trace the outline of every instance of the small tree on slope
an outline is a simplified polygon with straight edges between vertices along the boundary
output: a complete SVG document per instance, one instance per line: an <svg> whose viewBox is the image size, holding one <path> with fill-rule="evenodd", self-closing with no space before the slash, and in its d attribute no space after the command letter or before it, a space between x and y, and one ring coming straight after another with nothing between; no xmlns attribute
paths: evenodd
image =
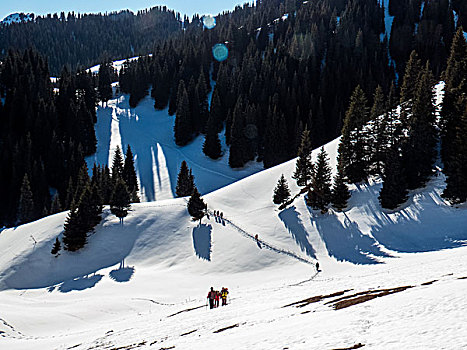
<svg viewBox="0 0 467 350"><path fill-rule="evenodd" d="M125 183L122 179L118 179L114 190L110 204L110 209L112 213L119 218L121 223L123 224L123 220L128 214L130 207L130 195L128 191L127 187Z"/></svg>
<svg viewBox="0 0 467 350"><path fill-rule="evenodd" d="M320 209L323 213L327 211L327 206L329 205L331 198L331 171L327 154L323 147L318 155L310 190L308 192L307 205L311 206L315 209Z"/></svg>
<svg viewBox="0 0 467 350"><path fill-rule="evenodd" d="M402 160L398 146L394 146L389 149L383 177L383 186L380 193L379 198L382 207L388 209L394 209L407 200L407 194L408 194L404 171L401 164Z"/></svg>
<svg viewBox="0 0 467 350"><path fill-rule="evenodd" d="M298 186L307 186L311 180L313 173L313 166L311 158L312 148L309 130L305 129L302 134L301 141L298 153L298 158L296 164L296 168L292 178L296 180Z"/></svg>
<svg viewBox="0 0 467 350"><path fill-rule="evenodd" d="M131 198L131 202L136 203L140 202L138 195L138 185L136 172L134 164L133 155L130 145L128 145L126 155L122 172L122 176L124 180L127 185Z"/></svg>
<svg viewBox="0 0 467 350"><path fill-rule="evenodd" d="M343 170L342 166L340 166L338 161L337 174L334 179L334 183L332 191L332 204L335 209L340 212L347 207L347 203L351 196L348 188L346 184Z"/></svg>
<svg viewBox="0 0 467 350"><path fill-rule="evenodd" d="M187 207L189 213L193 218L195 220L199 220L201 224L201 219L205 216L207 208L207 206L201 197L201 195L200 194L195 185L193 192L188 202Z"/></svg>
<svg viewBox="0 0 467 350"><path fill-rule="evenodd" d="M56 258L59 254L60 249L61 251L61 245L60 241L57 237L52 249L51 252L52 255L55 255Z"/></svg>
<svg viewBox="0 0 467 350"><path fill-rule="evenodd" d="M286 180L283 174L282 173L281 178L280 178L274 191L273 202L276 204L282 204L288 201L290 197L290 191Z"/></svg>
<svg viewBox="0 0 467 350"><path fill-rule="evenodd" d="M34 218L34 208L33 195L31 189L29 180L27 174L25 174L22 182L21 191L18 208L18 214L17 216L18 220L18 224L23 224L32 221Z"/></svg>
<svg viewBox="0 0 467 350"><path fill-rule="evenodd" d="M177 181L176 192L176 196L179 197L185 197L190 195L193 193L194 185L194 178L191 171L188 167L186 161L182 161L182 162L178 176Z"/></svg>

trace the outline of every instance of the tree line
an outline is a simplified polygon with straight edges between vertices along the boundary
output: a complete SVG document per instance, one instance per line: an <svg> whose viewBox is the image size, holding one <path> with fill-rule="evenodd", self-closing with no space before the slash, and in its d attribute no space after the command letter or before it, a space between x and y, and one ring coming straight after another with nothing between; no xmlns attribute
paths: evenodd
<svg viewBox="0 0 467 350"><path fill-rule="evenodd" d="M298 185L307 188L307 205L325 212L331 202L338 211L346 208L350 195L346 184L363 182L372 176L382 177L383 184L379 197L381 207L388 209L396 209L408 199L409 191L424 187L433 176L439 176L439 171L434 164L439 158L444 165L442 170L446 177L446 187L441 195L451 204L456 205L467 201L467 128L467 46L462 27L460 27L454 36L450 54L443 76L445 83L443 104L436 111L434 91L435 80L427 62L423 64L417 53L413 50L407 63L399 99L393 86L385 97L380 86L376 88L373 98L373 105L369 109L367 97L359 85L353 93L347 110L338 151L338 167L332 190L331 187L331 171L324 148L319 153L316 164L312 164L309 130L303 132L294 175ZM277 204L285 204L289 200L290 192L283 176L275 189L273 201ZM440 158L437 151L440 145Z"/></svg>

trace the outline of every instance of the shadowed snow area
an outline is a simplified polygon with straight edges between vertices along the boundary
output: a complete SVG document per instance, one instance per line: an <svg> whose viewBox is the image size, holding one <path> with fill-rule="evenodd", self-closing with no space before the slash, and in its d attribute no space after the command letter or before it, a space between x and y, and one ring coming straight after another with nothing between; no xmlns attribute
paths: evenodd
<svg viewBox="0 0 467 350"><path fill-rule="evenodd" d="M186 159L193 168L198 185L206 193L221 187L203 197L211 211L223 211L225 221L213 216L195 222L191 220L183 198L135 204L123 224L105 208L102 220L82 250L74 253L63 251L55 258L50 252L57 236L61 239L66 213L60 213L16 228L6 229L0 232L0 343L2 349L56 348L63 349L117 348L126 349L326 349L349 348L359 343L370 349L460 349L466 347L467 299L467 208L448 206L441 197L446 181L442 174L431 179L425 188L411 192L408 202L397 211L384 211L379 204L380 179L352 186L349 208L340 214L331 209L326 215L308 208L303 195L283 211L272 203L273 189L283 173L294 195L300 190L291 178L296 165L293 160L232 183L254 167L238 172L227 170L226 156L219 162L208 161L200 154L201 138L180 149L171 143L172 133L163 133L174 123L165 112L154 112L149 97L135 110L127 109L124 96L101 108L99 114L102 130L97 158L107 160L115 143L132 144L138 163L138 173L142 183L147 200L151 192L156 198L173 190L180 160ZM213 310L206 309L206 295L211 286L219 290L224 286L229 288L229 305ZM324 146L335 170L338 143L337 139ZM333 310L340 296L349 301L347 308ZM398 290L376 298L372 290ZM307 299L303 307L283 307ZM314 264L320 262L321 272L317 273ZM119 125L112 125L115 114Z"/></svg>
<svg viewBox="0 0 467 350"><path fill-rule="evenodd" d="M97 109L96 135L98 142L96 154L87 158L88 168L92 169L94 163L111 165L115 150L117 146L126 151L127 145L131 146L134 156L135 166L140 187L140 193L142 201L153 201L174 198L178 172L182 161L186 160L188 165L193 171L197 187L202 194L208 193L262 170L262 163L251 162L241 169L231 169L228 164L228 149L225 143L225 136L221 134L222 146L224 153L223 157L217 160L212 160L203 154L202 147L204 140L204 135L197 136L189 145L182 147L177 146L174 141L173 130L175 116L169 116L167 110L158 111L154 110L154 100L148 96L134 109L129 107L128 95L121 95L105 104L100 104Z"/></svg>

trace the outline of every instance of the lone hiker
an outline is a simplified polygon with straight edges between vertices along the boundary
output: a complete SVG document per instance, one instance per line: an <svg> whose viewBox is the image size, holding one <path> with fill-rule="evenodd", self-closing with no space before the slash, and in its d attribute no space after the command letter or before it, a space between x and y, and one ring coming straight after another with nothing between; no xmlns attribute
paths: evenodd
<svg viewBox="0 0 467 350"><path fill-rule="evenodd" d="M321 271L319 269L319 263L317 260L316 264L316 268L317 272Z"/></svg>
<svg viewBox="0 0 467 350"><path fill-rule="evenodd" d="M213 291L213 287L211 287L211 288L207 296L207 297L209 300L210 309L212 309L214 308L215 296L216 294L214 290Z"/></svg>

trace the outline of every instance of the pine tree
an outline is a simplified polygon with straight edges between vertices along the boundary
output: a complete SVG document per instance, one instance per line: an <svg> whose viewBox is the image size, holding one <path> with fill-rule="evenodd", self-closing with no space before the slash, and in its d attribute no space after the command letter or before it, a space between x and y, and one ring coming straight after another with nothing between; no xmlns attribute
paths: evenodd
<svg viewBox="0 0 467 350"><path fill-rule="evenodd" d="M433 103L433 91L434 79L427 62L424 70L420 73L413 101L412 113L409 119L407 143L404 148L404 166L407 179L408 189L415 189L423 186L432 174L433 165L436 155L437 136L435 110Z"/></svg>
<svg viewBox="0 0 467 350"><path fill-rule="evenodd" d="M308 129L305 129L301 136L301 141L300 146L298 152L298 158L296 164L296 168L294 174L292 178L296 180L298 186L307 186L311 180L313 175L313 166L311 158L312 151L312 147L310 137L310 133Z"/></svg>
<svg viewBox="0 0 467 350"><path fill-rule="evenodd" d="M180 169L177 180L176 193L177 197L185 197L190 195L193 193L194 185L194 178L191 171L188 167L186 161L182 161L182 163Z"/></svg>
<svg viewBox="0 0 467 350"><path fill-rule="evenodd" d="M183 146L187 144L192 139L193 131L193 123L191 114L188 94L183 81L181 79L178 91L177 104L177 108L174 129L174 133L175 141L178 146Z"/></svg>
<svg viewBox="0 0 467 350"><path fill-rule="evenodd" d="M123 168L122 172L122 176L128 188L128 190L131 196L131 201L138 204L139 200L138 192L139 190L137 178L134 162L133 156L130 145L128 145L127 149Z"/></svg>
<svg viewBox="0 0 467 350"><path fill-rule="evenodd" d="M348 200L350 199L351 195L347 185L345 182L344 171L338 160L337 173L334 178L334 182L332 192L332 204L335 209L340 212L344 210L347 206Z"/></svg>
<svg viewBox="0 0 467 350"><path fill-rule="evenodd" d="M30 183L27 174L24 174L23 180L20 192L19 204L18 205L17 224L21 225L29 222L33 220L35 216L34 213L34 207L33 194L31 190Z"/></svg>
<svg viewBox="0 0 467 350"><path fill-rule="evenodd" d="M280 178L274 191L273 202L276 204L281 204L286 203L289 199L291 194L286 180L283 174L282 173L281 178Z"/></svg>
<svg viewBox="0 0 467 350"><path fill-rule="evenodd" d="M379 198L382 207L388 209L394 209L407 200L407 195L408 193L404 170L402 166L402 157L398 146L392 146L388 151L383 178L383 186L380 193Z"/></svg>
<svg viewBox="0 0 467 350"><path fill-rule="evenodd" d="M114 155L112 165L111 171L112 175L112 180L115 181L119 178L122 178L123 174L123 169L124 165L122 153L120 147L117 145Z"/></svg>
<svg viewBox="0 0 467 350"><path fill-rule="evenodd" d="M105 59L101 64L99 68L98 77L98 90L101 101L106 102L112 97L112 89L111 85L112 81L112 74L113 68L112 63L109 59Z"/></svg>
<svg viewBox="0 0 467 350"><path fill-rule="evenodd" d="M403 127L406 128L408 123L408 118L411 112L417 86L418 79L420 74L422 70L422 66L418 55L414 50L412 52L406 66L403 82L401 89L400 103L401 105L400 118L402 122Z"/></svg>
<svg viewBox="0 0 467 350"><path fill-rule="evenodd" d="M90 180L88 172L88 170L86 162L83 162L78 174L75 190L73 198L73 201L76 205L79 204L80 199L84 191L90 184Z"/></svg>
<svg viewBox="0 0 467 350"><path fill-rule="evenodd" d="M217 87L215 87L213 92L210 109L209 118L210 119L212 119L211 123L212 123L216 126L216 130L217 132L221 132L223 128L223 124L224 118L223 109L220 101Z"/></svg>
<svg viewBox="0 0 467 350"><path fill-rule="evenodd" d="M307 198L307 205L312 207L315 209L320 209L322 213L326 212L331 199L332 192L331 191L331 171L327 154L323 147L318 155L313 176Z"/></svg>
<svg viewBox="0 0 467 350"><path fill-rule="evenodd" d="M127 216L131 206L130 203L130 195L128 191L127 187L125 183L122 179L117 179L113 194L110 203L110 209L111 213L118 217L123 225L123 219Z"/></svg>
<svg viewBox="0 0 467 350"><path fill-rule="evenodd" d="M217 124L213 116L211 115L208 120L206 127L206 134L205 141L203 145L203 152L209 157L213 159L217 159L222 156L222 149L220 140L218 135Z"/></svg>
<svg viewBox="0 0 467 350"><path fill-rule="evenodd" d="M72 208L69 213L64 226L63 239L63 243L66 250L71 251L76 251L84 247L87 241L87 233L86 229L83 224L77 208Z"/></svg>
<svg viewBox="0 0 467 350"><path fill-rule="evenodd" d="M59 252L61 249L61 245L60 241L57 237L52 249L51 252L52 255L55 255L55 257L58 257L59 253Z"/></svg>
<svg viewBox="0 0 467 350"><path fill-rule="evenodd" d="M231 141L229 156L229 163L230 167L235 168L242 168L245 164L246 142L244 131L245 131L245 120L243 99L241 95L237 101L233 114L233 118L231 130L231 134L230 143Z"/></svg>
<svg viewBox="0 0 467 350"><path fill-rule="evenodd" d="M373 128L368 128L367 141L369 147L370 159L370 171L374 174L382 174L382 169L385 159L385 152L387 147L388 139L387 131L388 127L388 113L386 110L386 106L383 92L381 86L378 86L375 91L373 105L370 114L371 119L373 122Z"/></svg>
<svg viewBox="0 0 467 350"><path fill-rule="evenodd" d="M451 170L446 180L447 185L442 196L453 204L459 204L465 202L467 199L467 98L458 102L464 104L464 112L460 119L457 127L455 140L452 144L452 153L450 156Z"/></svg>
<svg viewBox="0 0 467 350"><path fill-rule="evenodd" d="M355 183L363 181L367 178L367 171L368 165L364 136L361 129L368 118L367 100L362 89L358 85L352 95L349 107L346 114L342 131L342 137L339 146L339 153L341 156L341 164L345 175L351 183Z"/></svg>
<svg viewBox="0 0 467 350"><path fill-rule="evenodd" d="M193 218L195 220L199 220L201 224L201 219L205 216L207 208L207 206L201 197L201 196L198 190L195 185L192 194L188 202L187 207L189 213Z"/></svg>
<svg viewBox="0 0 467 350"><path fill-rule="evenodd" d="M53 197L50 213L50 214L54 214L58 213L62 211L62 208L58 193L56 193Z"/></svg>
<svg viewBox="0 0 467 350"><path fill-rule="evenodd" d="M464 35L463 28L459 27L453 40L450 56L447 63L447 67L443 77L445 81L445 94L443 100L441 114L441 139L442 143L441 154L444 165L444 172L448 177L451 176L451 171L457 171L455 167L451 167L451 156L454 152L453 147L453 143L455 142L458 125L463 112L462 105L459 100L463 94L467 94L467 44Z"/></svg>

